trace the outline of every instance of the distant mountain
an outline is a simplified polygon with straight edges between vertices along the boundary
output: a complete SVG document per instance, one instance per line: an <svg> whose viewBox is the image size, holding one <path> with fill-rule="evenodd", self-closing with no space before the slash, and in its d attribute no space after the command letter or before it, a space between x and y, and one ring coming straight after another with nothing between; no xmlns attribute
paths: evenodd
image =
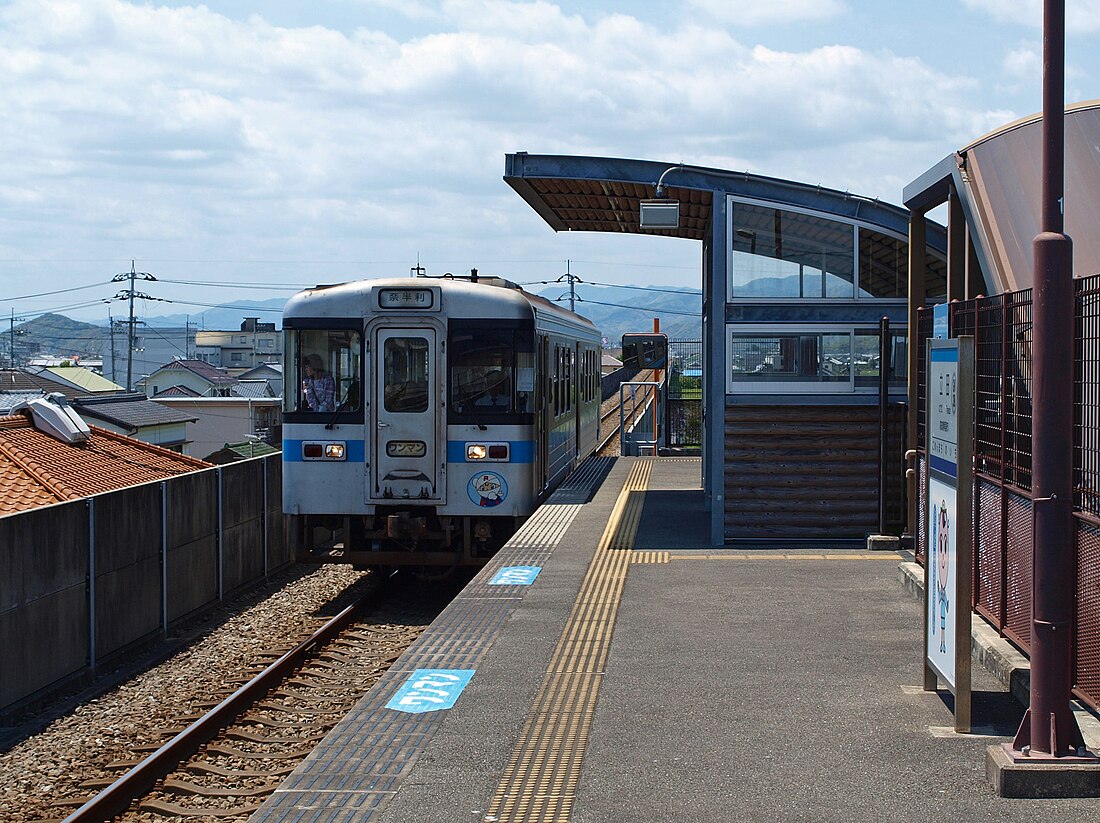
<svg viewBox="0 0 1100 823"><path fill-rule="evenodd" d="M576 288L575 310L592 321L606 338L609 346L617 346L624 333L652 331L655 316L660 322L660 329L672 339L699 339L701 335L701 292L696 289L671 289L664 287L603 287L580 284ZM23 361L40 352L64 356L99 357L110 347L109 329L105 326L77 321L55 314L46 314L16 327L16 352L18 360ZM158 328L173 327L180 328L189 322L197 330L238 330L245 317L259 317L262 322L274 322L281 327L281 313L287 298L273 298L268 300L237 301L193 314L179 314L145 317L142 321L148 326ZM536 293L560 305L568 306L568 286L556 285ZM4 334L0 336L1 360L6 363L9 336Z"/></svg>
<svg viewBox="0 0 1100 823"><path fill-rule="evenodd" d="M147 316L143 318L146 324L155 327L183 327L189 322L198 330L232 330L239 329L244 317L258 317L261 322L275 322L280 328L282 311L289 298L279 297L265 300L234 301L200 311L167 315Z"/></svg>
<svg viewBox="0 0 1100 823"><path fill-rule="evenodd" d="M15 344L17 361L22 362L40 352L44 352L63 356L100 357L109 344L109 332L106 327L74 320L59 314L45 314L15 327ZM5 354L10 335L2 334Z"/></svg>
<svg viewBox="0 0 1100 823"><path fill-rule="evenodd" d="M653 318L659 319L660 330L671 339L700 339L702 332L702 295L698 289L672 289L668 287L602 287L579 284L576 288L575 311L591 320L601 331L609 346L617 346L624 333L653 331ZM536 293L565 307L569 304L568 286L561 283Z"/></svg>

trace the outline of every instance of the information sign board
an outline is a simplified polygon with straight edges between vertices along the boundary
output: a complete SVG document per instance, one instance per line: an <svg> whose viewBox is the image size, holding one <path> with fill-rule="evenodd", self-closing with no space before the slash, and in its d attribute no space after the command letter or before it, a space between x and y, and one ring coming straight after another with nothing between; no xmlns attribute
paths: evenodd
<svg viewBox="0 0 1100 823"><path fill-rule="evenodd" d="M973 565L972 525L974 369L974 337L964 336L953 339L927 341L926 455L928 460L925 493L925 542L924 688L934 691L940 678L955 695L955 731L969 732L971 723L971 581Z"/></svg>

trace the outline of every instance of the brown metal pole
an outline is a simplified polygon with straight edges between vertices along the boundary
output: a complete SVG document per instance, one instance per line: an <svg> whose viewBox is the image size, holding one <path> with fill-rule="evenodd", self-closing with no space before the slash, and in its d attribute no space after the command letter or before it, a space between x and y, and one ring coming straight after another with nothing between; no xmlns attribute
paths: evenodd
<svg viewBox="0 0 1100 823"><path fill-rule="evenodd" d="M1073 362L1074 297L1072 275L1072 242L1063 230L1064 150L1064 0L1044 0L1044 57L1041 233L1034 239L1034 388L1032 497L1033 501L1033 589L1030 706L1013 747L1019 749L1028 744L1032 753L1056 757L1075 754L1084 741L1070 707L1072 684L1071 662L1074 609L1074 577L1075 555L1072 509L1073 376L1068 364Z"/></svg>
<svg viewBox="0 0 1100 823"><path fill-rule="evenodd" d="M880 319L879 330L879 452L878 504L878 534L886 535L888 471L892 468L889 463L888 414L891 342L889 317L885 316Z"/></svg>

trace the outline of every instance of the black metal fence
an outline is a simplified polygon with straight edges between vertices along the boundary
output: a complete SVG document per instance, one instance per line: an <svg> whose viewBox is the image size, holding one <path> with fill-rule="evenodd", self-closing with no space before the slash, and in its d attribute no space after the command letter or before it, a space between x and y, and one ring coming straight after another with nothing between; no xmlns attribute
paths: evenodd
<svg viewBox="0 0 1100 823"><path fill-rule="evenodd" d="M702 407L703 357L701 340L670 340L668 345L669 361L666 415L666 445L673 448L686 449L702 448Z"/></svg>
<svg viewBox="0 0 1100 823"><path fill-rule="evenodd" d="M1030 649L1032 592L1032 355L1031 290L1022 291L951 304L950 336L971 335L975 336L976 374L973 442L975 460L972 474L974 509L974 610L1026 652ZM1075 280L1075 361L1065 367L1074 369L1074 430L1065 434L1073 439L1077 613L1075 618L1074 677L1076 694L1095 707L1100 707L1100 279L1100 275ZM920 474L920 512L924 512L923 481L927 470L925 405L927 368L924 343L932 333L931 310L921 312L919 326L918 419ZM927 546L923 514L917 521L917 557L923 563Z"/></svg>

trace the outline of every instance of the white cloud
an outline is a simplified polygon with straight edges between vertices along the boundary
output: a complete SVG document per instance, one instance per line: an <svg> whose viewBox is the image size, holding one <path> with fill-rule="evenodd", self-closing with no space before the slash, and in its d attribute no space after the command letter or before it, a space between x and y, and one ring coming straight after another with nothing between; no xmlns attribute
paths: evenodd
<svg viewBox="0 0 1100 823"><path fill-rule="evenodd" d="M967 7L988 13L996 20L1041 29L1043 22L1043 0L962 0ZM1100 0L1066 0L1066 33L1068 37L1095 33L1100 30Z"/></svg>
<svg viewBox="0 0 1100 823"><path fill-rule="evenodd" d="M839 16L847 11L847 4L842 0L743 0L739 3L728 0L688 0L689 4L728 24L749 27L798 22L819 21Z"/></svg>
<svg viewBox="0 0 1100 823"><path fill-rule="evenodd" d="M543 226L536 242L522 234L539 222L501 182L505 153L517 150L646 158L745 169L898 200L901 186L951 151L1015 115L983 104L975 81L938 71L918 59L842 45L787 51L745 45L720 26L688 21L670 28L625 14L571 15L552 3L496 0L446 0L436 9L447 21L428 34L400 38L365 27L345 33L322 27L284 28L256 16L234 21L205 7L170 8L111 0L12 0L0 15L0 153L20 161L0 166L0 250L8 256L86 256L243 259L348 259L393 261L432 247L477 263L478 249L495 248L512 257L557 242ZM805 7L779 3L785 14Z"/></svg>
<svg viewBox="0 0 1100 823"><path fill-rule="evenodd" d="M1015 78L1031 81L1042 77L1043 67L1042 56L1040 52L1027 45L1021 45L1020 47L1012 50L1006 54L1003 63L1006 75Z"/></svg>

